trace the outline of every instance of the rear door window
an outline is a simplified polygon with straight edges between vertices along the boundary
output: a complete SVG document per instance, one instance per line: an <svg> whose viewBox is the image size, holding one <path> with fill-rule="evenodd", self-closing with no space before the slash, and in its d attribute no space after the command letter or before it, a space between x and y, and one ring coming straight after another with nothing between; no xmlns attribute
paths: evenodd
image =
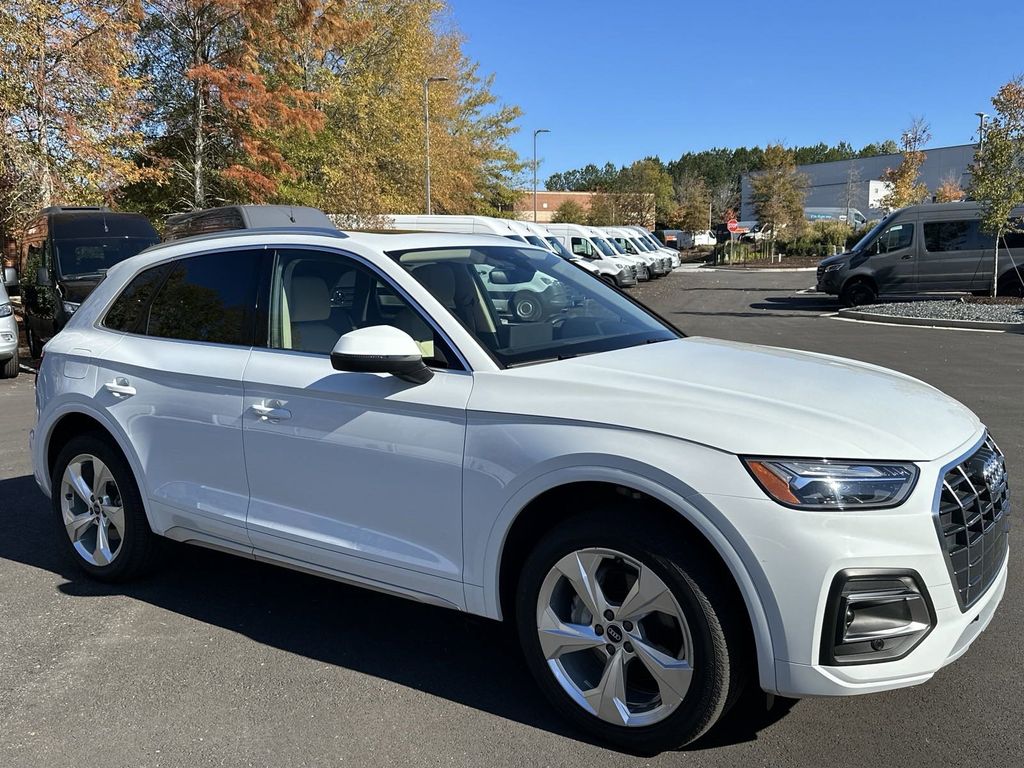
<svg viewBox="0 0 1024 768"><path fill-rule="evenodd" d="M109 309L102 323L104 327L112 330L131 333L140 333L145 331L150 302L161 284L168 271L168 265L161 265L143 271L128 284Z"/></svg>
<svg viewBox="0 0 1024 768"><path fill-rule="evenodd" d="M263 251L230 251L185 258L171 264L166 278L151 304L146 333L152 336L181 340L247 346L252 346L254 335L254 318L258 277Z"/></svg>

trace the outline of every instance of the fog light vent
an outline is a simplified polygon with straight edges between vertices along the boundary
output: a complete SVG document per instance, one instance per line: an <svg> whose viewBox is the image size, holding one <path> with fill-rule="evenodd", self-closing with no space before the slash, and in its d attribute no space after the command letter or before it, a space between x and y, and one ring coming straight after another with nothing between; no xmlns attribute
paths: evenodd
<svg viewBox="0 0 1024 768"><path fill-rule="evenodd" d="M822 635L821 664L840 665L891 661L907 656L927 635L935 625L935 614L928 595L916 573L908 571L850 569L837 573L830 590Z"/></svg>

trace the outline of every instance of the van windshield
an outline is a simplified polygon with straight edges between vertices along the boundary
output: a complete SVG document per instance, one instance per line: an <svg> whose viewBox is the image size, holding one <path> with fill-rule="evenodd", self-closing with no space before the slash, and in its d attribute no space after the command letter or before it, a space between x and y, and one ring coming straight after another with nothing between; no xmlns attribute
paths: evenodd
<svg viewBox="0 0 1024 768"><path fill-rule="evenodd" d="M592 240L598 247L605 256L612 256L616 255L616 251L608 244L608 242L598 237L593 237Z"/></svg>
<svg viewBox="0 0 1024 768"><path fill-rule="evenodd" d="M877 223L851 250L851 252L859 252L868 247L877 236L896 216L898 211L890 214Z"/></svg>
<svg viewBox="0 0 1024 768"><path fill-rule="evenodd" d="M525 243L526 241L522 236L513 234L511 235L505 235L506 238L522 243Z"/></svg>
<svg viewBox="0 0 1024 768"><path fill-rule="evenodd" d="M607 241L614 249L618 253L622 254L626 254L627 252L623 247L617 238L613 237L609 237Z"/></svg>
<svg viewBox="0 0 1024 768"><path fill-rule="evenodd" d="M107 269L158 242L158 238L140 237L125 237L106 237L63 239L55 239L53 243L56 261L60 277L67 279L76 279L102 276Z"/></svg>
<svg viewBox="0 0 1024 768"><path fill-rule="evenodd" d="M552 236L547 238L547 240L557 254L566 259L573 259L574 257L571 251L557 238Z"/></svg>
<svg viewBox="0 0 1024 768"><path fill-rule="evenodd" d="M548 246L543 239L538 236L533 235L526 236L526 240L531 244L546 250L551 250Z"/></svg>

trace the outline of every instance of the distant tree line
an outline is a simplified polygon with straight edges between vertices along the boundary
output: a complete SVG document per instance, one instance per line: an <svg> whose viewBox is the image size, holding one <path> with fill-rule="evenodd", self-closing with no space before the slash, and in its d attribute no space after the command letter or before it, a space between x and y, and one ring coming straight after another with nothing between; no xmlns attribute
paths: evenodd
<svg viewBox="0 0 1024 768"><path fill-rule="evenodd" d="M584 167L553 174L545 182L546 189L553 191L583 191L612 193L637 192L638 168L643 168L643 178L652 184L646 191L655 193L656 219L661 226L676 226L686 230L707 228L710 208L712 223L722 222L731 212L738 212L740 203L740 180L744 174L765 170L771 146L767 147L716 148L683 154L679 159L666 163L654 155L626 166L588 164ZM847 142L830 145L823 143L789 149L790 159L796 165L845 160L897 153L900 147L891 139L856 149Z"/></svg>

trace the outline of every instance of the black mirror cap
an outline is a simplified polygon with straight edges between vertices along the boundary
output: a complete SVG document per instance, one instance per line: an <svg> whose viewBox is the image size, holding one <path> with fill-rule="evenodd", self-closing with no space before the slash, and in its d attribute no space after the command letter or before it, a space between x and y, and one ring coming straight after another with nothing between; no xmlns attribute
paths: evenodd
<svg viewBox="0 0 1024 768"><path fill-rule="evenodd" d="M49 272L46 267L39 267L36 272L36 282L38 286L49 287L51 283Z"/></svg>
<svg viewBox="0 0 1024 768"><path fill-rule="evenodd" d="M333 352L330 357L333 369L341 371L372 373L386 373L414 384L423 384L431 380L434 372L424 362L421 356L416 355L400 356L370 355L350 355Z"/></svg>

